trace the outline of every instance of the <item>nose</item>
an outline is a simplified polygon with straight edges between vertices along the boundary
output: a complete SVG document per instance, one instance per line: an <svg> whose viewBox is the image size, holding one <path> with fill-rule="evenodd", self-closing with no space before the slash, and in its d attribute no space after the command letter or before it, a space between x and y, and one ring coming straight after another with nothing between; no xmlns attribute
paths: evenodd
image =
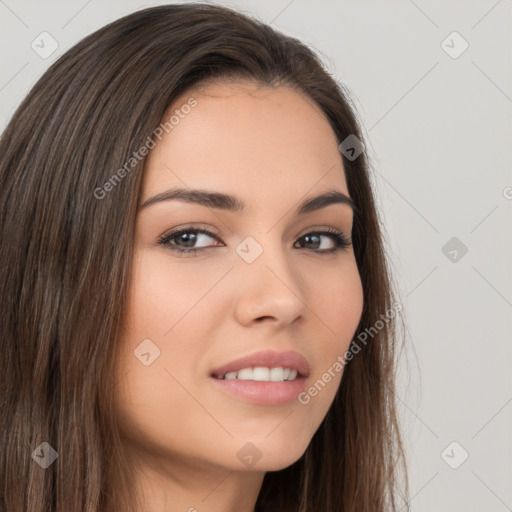
<svg viewBox="0 0 512 512"><path fill-rule="evenodd" d="M292 268L287 250L281 242L267 236L264 243L260 244L263 250L255 260L249 263L241 257L236 261L235 278L237 285L235 315L239 323L245 326L253 324L271 323L278 327L289 325L301 318L307 308L305 295L301 287L301 281L299 273Z"/></svg>

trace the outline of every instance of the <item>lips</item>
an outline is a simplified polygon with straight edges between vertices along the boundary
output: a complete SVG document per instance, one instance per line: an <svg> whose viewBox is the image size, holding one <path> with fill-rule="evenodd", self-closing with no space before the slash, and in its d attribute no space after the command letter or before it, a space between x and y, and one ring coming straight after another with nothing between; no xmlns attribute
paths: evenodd
<svg viewBox="0 0 512 512"><path fill-rule="evenodd" d="M215 369L211 372L210 376L216 378L222 378L227 372L237 372L242 369L252 367L285 368L296 369L299 378L307 378L310 373L310 367L306 358L299 353L294 351L286 351L282 352L266 350L250 354L231 361Z"/></svg>

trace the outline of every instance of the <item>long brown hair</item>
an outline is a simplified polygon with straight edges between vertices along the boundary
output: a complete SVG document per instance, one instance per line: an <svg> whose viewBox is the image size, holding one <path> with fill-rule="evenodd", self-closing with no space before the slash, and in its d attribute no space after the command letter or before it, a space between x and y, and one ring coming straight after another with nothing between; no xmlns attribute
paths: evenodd
<svg viewBox="0 0 512 512"><path fill-rule="evenodd" d="M124 458L115 416L116 358L121 337L144 158L132 168L105 198L95 194L152 135L173 99L206 79L244 78L269 86L287 85L302 91L321 108L341 144L350 134L363 139L349 94L322 66L320 59L306 45L248 16L224 7L198 3L148 8L119 19L80 41L49 67L18 108L0 139L0 231L2 239L0 254L0 379L1 387L0 510L7 512L127 512L137 510L129 470ZM346 364L340 388L328 413L303 456L290 467L266 474L257 505L258 510L286 512L378 512L398 509L397 490L407 496L405 460L395 406L394 386L398 337L395 318L387 319L385 328L373 333L359 354ZM371 185L369 161L365 152L355 159L342 155L348 190L357 207L351 238L364 290L364 311L355 337L377 323L396 301L383 243L383 235ZM35 458L51 462L52 448L58 458L45 469Z"/></svg>

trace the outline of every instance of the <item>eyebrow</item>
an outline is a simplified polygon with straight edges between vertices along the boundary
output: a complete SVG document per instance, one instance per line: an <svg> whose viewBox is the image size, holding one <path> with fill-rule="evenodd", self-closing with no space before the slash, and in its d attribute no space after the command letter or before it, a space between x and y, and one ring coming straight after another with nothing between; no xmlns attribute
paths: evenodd
<svg viewBox="0 0 512 512"><path fill-rule="evenodd" d="M150 206L161 202L173 200L180 200L204 206L211 208L224 210L240 214L246 214L246 205L242 200L234 196L222 193L198 189L172 188L147 199L142 205L141 210ZM326 207L332 204L344 204L349 206L355 212L358 210L352 198L340 191L334 190L330 190L317 196L309 198L302 202L295 211L295 215L300 216Z"/></svg>

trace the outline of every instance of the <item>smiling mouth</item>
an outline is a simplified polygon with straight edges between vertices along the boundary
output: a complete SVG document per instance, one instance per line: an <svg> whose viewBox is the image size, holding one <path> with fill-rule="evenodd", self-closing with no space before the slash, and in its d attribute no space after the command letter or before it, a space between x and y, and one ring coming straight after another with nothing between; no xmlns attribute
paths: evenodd
<svg viewBox="0 0 512 512"><path fill-rule="evenodd" d="M231 371L221 375L212 375L214 378L224 380L246 380L264 382L283 382L295 380L299 374L297 370L293 368L275 367L267 367L260 366L256 367L251 367L243 368L237 371Z"/></svg>
<svg viewBox="0 0 512 512"><path fill-rule="evenodd" d="M295 402L300 394L304 389L311 370L308 360L299 352L291 351L262 350L245 355L214 369L209 376L215 388L231 397L256 405L269 406L283 406Z"/></svg>

